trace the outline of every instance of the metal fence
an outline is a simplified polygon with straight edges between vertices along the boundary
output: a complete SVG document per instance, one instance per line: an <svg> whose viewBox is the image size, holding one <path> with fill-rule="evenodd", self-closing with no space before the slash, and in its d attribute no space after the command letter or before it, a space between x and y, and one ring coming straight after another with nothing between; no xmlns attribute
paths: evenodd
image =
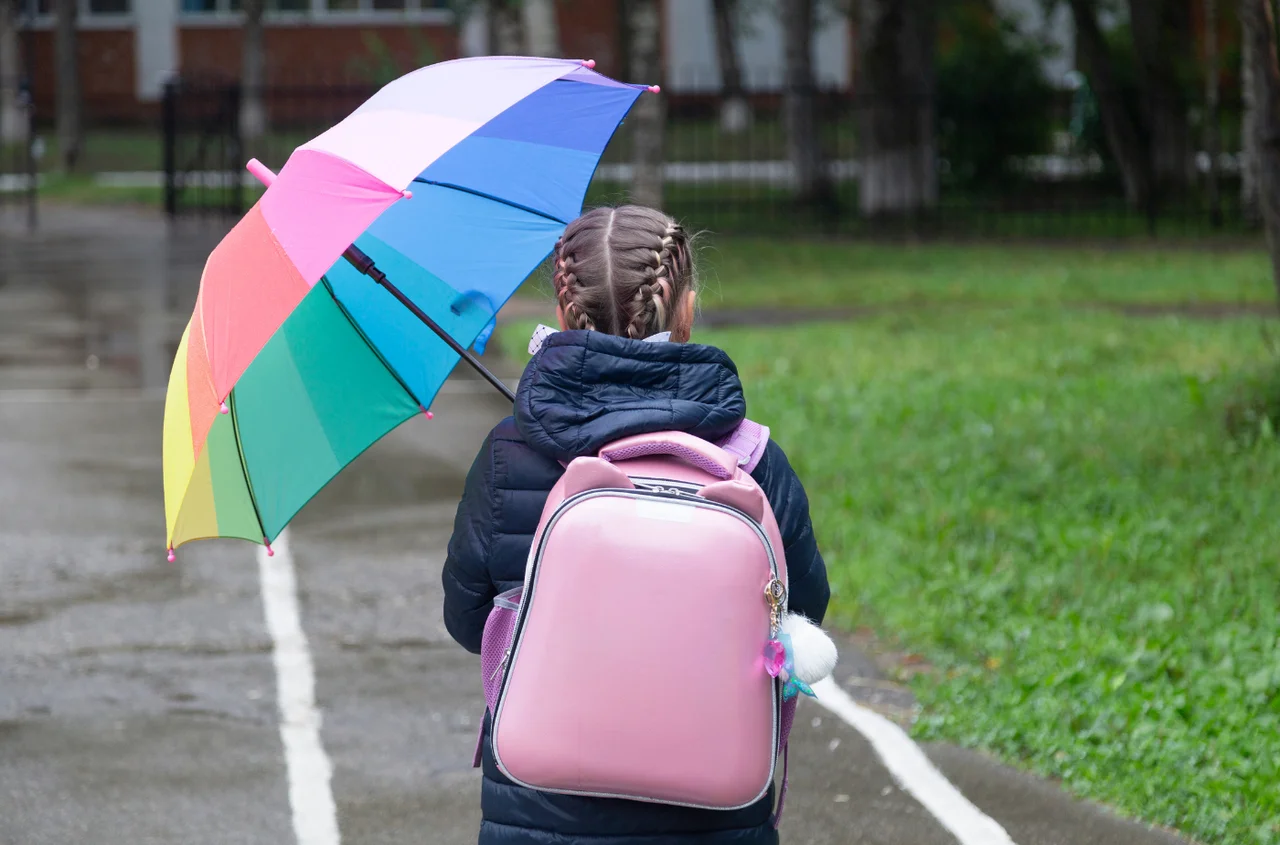
<svg viewBox="0 0 1280 845"><path fill-rule="evenodd" d="M991 150L975 152L987 126L996 129L1005 115L975 112L964 117L968 128L960 132L934 114L927 115L935 126L936 201L908 213L867 215L859 194L867 165L859 139L866 134L866 119L881 103L837 91L817 92L817 136L824 180L819 202L798 202L780 94L751 96L748 121L727 126L718 95L671 97L664 151L666 208L694 228L730 233L802 233L873 236L1080 237L1191 235L1252 232L1257 224L1240 197L1239 109L1231 104L1219 110L1223 151L1213 168L1198 143L1204 120L1193 126L1186 173L1139 205L1126 200L1123 181L1100 139L1073 134L1074 107L1067 94L1053 104L1041 146L993 159ZM339 121L376 90L361 84L274 86L264 91L270 131L250 144L237 131L240 93L235 82L188 79L171 82L163 104L165 207L172 214L208 213L241 214L260 190L243 168L251 155L277 170L298 145ZM626 201L630 181L631 131L625 121L602 159L586 204Z"/></svg>
<svg viewBox="0 0 1280 845"><path fill-rule="evenodd" d="M235 82L210 78L189 77L172 79L165 87L162 103L162 144L165 210L172 215L208 214L241 215L262 188L244 168L249 158L255 157L278 172L295 148L342 119L377 90L373 86L356 84L271 86L262 93L270 128L259 138L243 138L240 131L241 87Z"/></svg>
<svg viewBox="0 0 1280 845"><path fill-rule="evenodd" d="M172 78L165 84L161 107L163 194L164 209L170 216L193 213L239 215L244 209L244 155L239 128L241 98L239 86L214 79Z"/></svg>

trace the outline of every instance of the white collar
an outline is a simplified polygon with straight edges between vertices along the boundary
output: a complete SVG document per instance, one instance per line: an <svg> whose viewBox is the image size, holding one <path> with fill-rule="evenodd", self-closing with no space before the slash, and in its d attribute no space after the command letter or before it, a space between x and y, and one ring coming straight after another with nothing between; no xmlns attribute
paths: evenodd
<svg viewBox="0 0 1280 845"><path fill-rule="evenodd" d="M539 324L533 333L528 348L529 355L533 355L537 353L550 335L557 333L559 330L543 324ZM644 342L669 342L671 334L668 330L644 338Z"/></svg>

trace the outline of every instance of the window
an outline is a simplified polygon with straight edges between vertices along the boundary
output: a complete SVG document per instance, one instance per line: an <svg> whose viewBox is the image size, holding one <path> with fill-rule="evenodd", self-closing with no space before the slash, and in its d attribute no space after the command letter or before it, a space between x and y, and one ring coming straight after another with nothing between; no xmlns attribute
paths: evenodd
<svg viewBox="0 0 1280 845"><path fill-rule="evenodd" d="M449 0L323 0L329 10L346 13L357 12L415 13L421 11L446 11L450 9Z"/></svg>
<svg viewBox="0 0 1280 845"><path fill-rule="evenodd" d="M82 23L87 19L120 17L132 13L132 0L77 0L78 17ZM25 15L30 15L37 21L50 22L54 15L54 0L19 0L17 7Z"/></svg>
<svg viewBox="0 0 1280 845"><path fill-rule="evenodd" d="M283 14L289 15L308 14L318 19L331 15L339 22L342 18L371 16L392 18L399 17L426 17L444 23L452 21L453 0L266 0L268 15ZM240 0L175 0L184 15L230 17L240 9ZM100 4L128 3L132 0L81 0ZM26 0L30 2L48 3L52 0Z"/></svg>

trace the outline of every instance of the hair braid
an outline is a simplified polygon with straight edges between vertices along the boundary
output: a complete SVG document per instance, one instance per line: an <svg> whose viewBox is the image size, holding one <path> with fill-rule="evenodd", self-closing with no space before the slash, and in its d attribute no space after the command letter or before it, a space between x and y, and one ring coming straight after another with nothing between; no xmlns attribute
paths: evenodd
<svg viewBox="0 0 1280 845"><path fill-rule="evenodd" d="M569 225L555 248L554 287L566 329L600 330L639 340L656 333L689 328L676 322L686 317L677 307L685 292L695 287L688 239L682 226L660 212L637 205L591 210Z"/></svg>
<svg viewBox="0 0 1280 845"><path fill-rule="evenodd" d="M671 237L663 235L657 242L658 249L651 250L652 263L644 268L644 281L636 287L636 291L628 305L626 335L639 340L653 333L667 330L671 290Z"/></svg>
<svg viewBox="0 0 1280 845"><path fill-rule="evenodd" d="M555 249L560 256L557 261L554 283L557 291L557 299L565 316L566 325L572 329L595 330L596 326L591 318L578 304L575 297L578 281L573 268L574 260L573 254L562 254L563 241L559 241Z"/></svg>

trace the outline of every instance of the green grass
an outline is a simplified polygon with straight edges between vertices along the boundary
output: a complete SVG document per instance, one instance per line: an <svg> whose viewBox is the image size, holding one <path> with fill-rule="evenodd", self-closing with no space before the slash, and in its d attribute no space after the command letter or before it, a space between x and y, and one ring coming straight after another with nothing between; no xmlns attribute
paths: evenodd
<svg viewBox="0 0 1280 845"><path fill-rule="evenodd" d="M1114 303L1261 303L1274 301L1276 295L1265 254L1258 249L1205 252L1171 249L1110 249L1094 246L967 245L933 244L910 246L736 238L712 238L701 253L706 307L811 307L880 305L898 303L1009 304L1032 305Z"/></svg>
<svg viewBox="0 0 1280 845"><path fill-rule="evenodd" d="M116 171L148 171L161 169L162 163L162 137L159 126L138 128L106 129L86 133L82 145L79 169L85 173ZM55 131L43 132L46 144L44 159L45 165L52 166L61 160L60 146Z"/></svg>
<svg viewBox="0 0 1280 845"><path fill-rule="evenodd" d="M1216 321L1146 318L1057 306L1079 302L1267 302L1273 295L1261 255L1017 249L945 246L909 249L723 241L711 263L720 286L707 296L721 306L978 303L977 307L907 307L859 321L701 332L694 338L726 347L741 369L753 417L768 422L805 482L833 584L832 625L873 628L890 646L925 654L933 668L911 681L924 707L915 735L980 748L1138 818L1175 827L1205 843L1280 843L1280 590L1274 550L1280 546L1280 447L1252 399L1262 389L1274 417L1280 396L1279 362L1263 338L1277 327L1254 318ZM522 351L531 325L504 328L505 348Z"/></svg>
<svg viewBox="0 0 1280 845"><path fill-rule="evenodd" d="M120 187L98 183L92 174L76 174L44 173L38 198L66 204L78 204L94 206L141 206L159 210L163 208L164 190L158 187ZM185 191L180 200L184 208L212 208L224 206L230 200L230 190L225 188L196 188ZM245 187L242 192L242 202L246 211L261 194L261 189Z"/></svg>
<svg viewBox="0 0 1280 845"><path fill-rule="evenodd" d="M163 136L158 125L154 127L99 129L86 133L77 167L80 173L158 171L163 167ZM324 126L319 126L313 131L285 131L269 133L262 143L271 154L270 166L279 167L294 148L323 130ZM47 171L56 168L60 159L60 149L56 134L49 129L40 133L46 144L41 166ZM196 136L184 136L184 143L178 148L179 164L194 153Z"/></svg>
<svg viewBox="0 0 1280 845"><path fill-rule="evenodd" d="M1265 254L1257 250L1198 251L1064 246L919 244L913 246L831 241L804 241L712 236L701 241L699 256L702 310L792 308L1015 304L1025 306L1120 304L1270 304L1276 296ZM550 299L545 268L522 289L522 296Z"/></svg>
<svg viewBox="0 0 1280 845"><path fill-rule="evenodd" d="M163 194L162 189L145 187L129 188L109 187L95 184L91 176L81 175L66 176L54 173L44 175L38 199L72 204L126 206L144 206L156 209L162 208Z"/></svg>
<svg viewBox="0 0 1280 845"><path fill-rule="evenodd" d="M1248 449L1226 437L1222 418L1242 373L1272 365L1252 322L1203 323L1010 309L958 320L941 314L887 318L850 325L715 333L704 339L723 345L740 365L752 405L790 451L813 499L814 519L832 571L834 621L844 626L867 625L928 656L940 671L914 684L925 709L916 734L989 749L1141 818L1178 827L1206 842L1266 843L1280 840L1280 619L1274 550L1280 542L1280 455L1269 435Z"/></svg>

